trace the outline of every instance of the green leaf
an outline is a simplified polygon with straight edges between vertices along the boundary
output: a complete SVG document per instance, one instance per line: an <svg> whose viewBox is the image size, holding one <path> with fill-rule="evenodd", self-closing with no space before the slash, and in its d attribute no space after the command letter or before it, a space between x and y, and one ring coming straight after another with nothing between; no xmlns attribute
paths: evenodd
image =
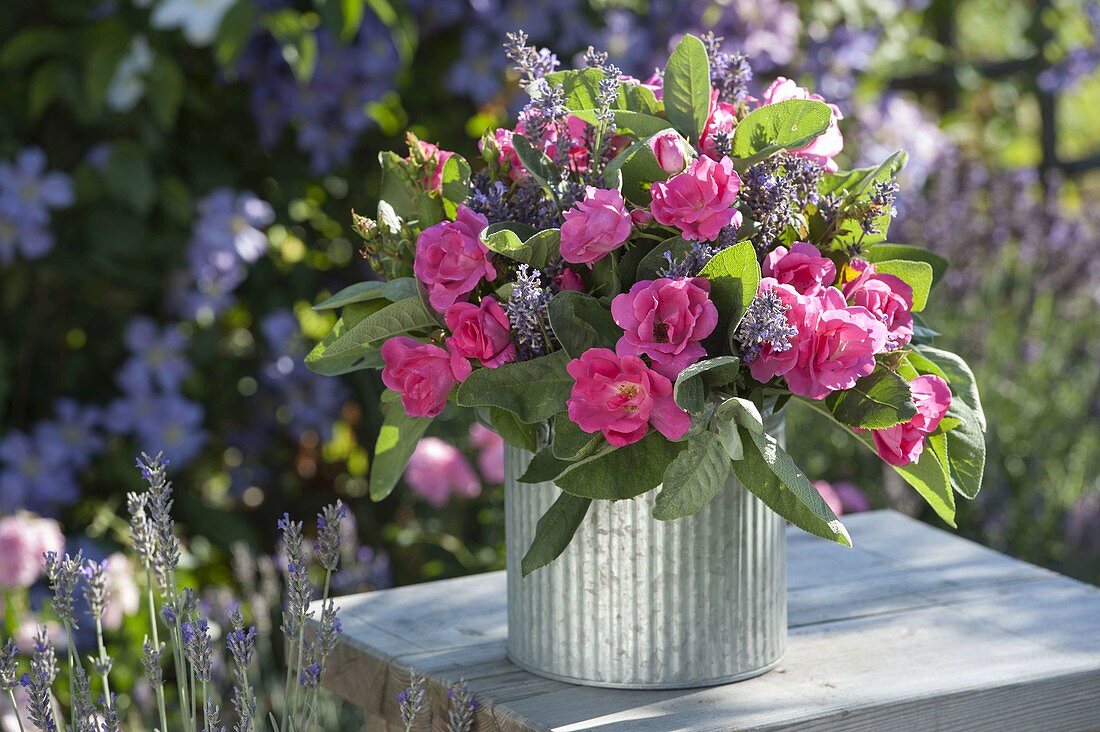
<svg viewBox="0 0 1100 732"><path fill-rule="evenodd" d="M545 153L533 147L529 140L523 136L517 134L512 137L513 146L520 161L531 175L543 188L552 193L559 176L556 166Z"/></svg>
<svg viewBox="0 0 1100 732"><path fill-rule="evenodd" d="M703 42L695 36L688 34L683 37L671 54L666 66L663 79L663 98L666 114L673 127L694 142L700 138L709 116L711 97L710 70L707 52Z"/></svg>
<svg viewBox="0 0 1100 732"><path fill-rule="evenodd" d="M900 150L892 154L878 166L825 175L820 188L820 194L836 193L845 195L840 209L846 212L848 208L859 202L868 192L874 183L883 183L894 179L907 162L907 154ZM857 245L864 247L884 241L893 219L888 210L873 220L878 233L867 235L860 226L850 226L835 234L832 239L833 247L841 249L847 246Z"/></svg>
<svg viewBox="0 0 1100 732"><path fill-rule="evenodd" d="M600 95L599 84L604 78L603 70L594 68L559 71L548 74L544 77L549 84L562 86L566 107L573 112L598 109ZM615 110L623 110L650 115L658 114L664 108L652 90L638 83L624 82L620 85L619 93L613 105Z"/></svg>
<svg viewBox="0 0 1100 732"><path fill-rule="evenodd" d="M946 438L950 480L952 488L965 497L972 499L980 492L986 457L985 437L977 416L968 404L960 399L955 399L952 403L943 422L953 418L959 422L954 428L946 432ZM944 430L944 422L939 426Z"/></svg>
<svg viewBox="0 0 1100 732"><path fill-rule="evenodd" d="M716 414L720 421L742 426L755 435L764 435L764 429L763 418L758 407L751 400L739 397L732 397L722 402L716 410Z"/></svg>
<svg viewBox="0 0 1100 732"><path fill-rule="evenodd" d="M562 493L537 523L535 535L532 544L521 561L521 570L524 577L555 560L565 550L588 511L591 500Z"/></svg>
<svg viewBox="0 0 1100 732"><path fill-rule="evenodd" d="M558 476L555 482L564 491L580 497L611 500L629 499L644 493L660 484L667 468L683 448L683 443L672 443L656 431L650 431L642 440L580 461Z"/></svg>
<svg viewBox="0 0 1100 732"><path fill-rule="evenodd" d="M151 92L144 96L156 122L162 129L170 130L174 127L184 96L185 82L183 72L175 61L166 55L157 54L148 74L148 87Z"/></svg>
<svg viewBox="0 0 1100 732"><path fill-rule="evenodd" d="M715 340L728 339L756 294L761 277L760 267L753 244L745 241L721 251L706 264L700 274L712 283L710 298L716 306L719 314L719 323L715 330ZM728 341L720 341L723 347L728 348Z"/></svg>
<svg viewBox="0 0 1100 732"><path fill-rule="evenodd" d="M351 328L383 307L385 303L378 301L349 304L331 330L310 352L305 359L305 365L311 370L326 376L334 376L367 368L380 368L383 364L379 347L369 344L363 344L356 348L338 353L329 353L328 351L333 342L340 338Z"/></svg>
<svg viewBox="0 0 1100 732"><path fill-rule="evenodd" d="M27 110L28 120L33 122L38 120L58 97L62 97L67 93L72 95L78 85L71 69L65 64L57 60L52 60L39 65L31 76L27 92Z"/></svg>
<svg viewBox="0 0 1100 732"><path fill-rule="evenodd" d="M563 460L554 455L551 447L547 446L535 454L524 473L518 478L519 482L533 484L551 482L572 465L571 461Z"/></svg>
<svg viewBox="0 0 1100 732"><path fill-rule="evenodd" d="M526 361L506 364L494 369L484 368L475 370L459 387L456 396L457 404L466 407L497 407L514 413L521 421L529 424L543 421L564 410L573 385L573 380L566 371L568 356L564 351L557 351L549 355Z"/></svg>
<svg viewBox="0 0 1100 732"><path fill-rule="evenodd" d="M743 169L783 149L799 149L808 145L812 140L825 132L831 124L832 112L826 103L811 100L792 99L762 106L748 114L737 126L732 143L732 155L739 159L738 168Z"/></svg>
<svg viewBox="0 0 1100 732"><path fill-rule="evenodd" d="M380 501L389 495L400 478L418 441L432 421L431 418L412 417L407 414L400 400L396 399L390 401L377 439L369 477L371 500Z"/></svg>
<svg viewBox="0 0 1100 732"><path fill-rule="evenodd" d="M701 414L706 401L708 383L704 380L708 377L715 383L727 384L738 376L740 365L739 358L731 356L720 356L699 361L685 368L677 377L674 386L674 399L679 406L694 415Z"/></svg>
<svg viewBox="0 0 1100 732"><path fill-rule="evenodd" d="M493 428L508 444L534 453L537 449L537 426L520 422L514 414L506 410L491 406L488 410L488 418Z"/></svg>
<svg viewBox="0 0 1100 732"><path fill-rule="evenodd" d="M626 110L613 110L616 134L628 135L637 139L644 139L669 128L669 120L648 114ZM597 110L593 109L573 110L574 115L590 124L597 124Z"/></svg>
<svg viewBox="0 0 1100 732"><path fill-rule="evenodd" d="M662 489L654 501L653 517L660 520L672 520L695 514L714 498L725 485L731 470L730 459L717 435L705 431L688 440L686 448L670 463L663 476Z"/></svg>
<svg viewBox="0 0 1100 732"><path fill-rule="evenodd" d="M490 225L481 234L481 241L492 251L519 262L523 262L540 269L544 268L547 264L558 259L560 255L560 229L555 228L538 231L530 230L526 226L512 222L502 222Z"/></svg>
<svg viewBox="0 0 1100 732"><path fill-rule="evenodd" d="M852 545L848 532L832 510L774 437L765 433L757 434L740 426L739 433L744 449L744 459L732 463L734 472L744 487L763 501L768 507L804 531L849 547Z"/></svg>
<svg viewBox="0 0 1100 732"><path fill-rule="evenodd" d="M605 176L622 175L622 194L628 200L640 206L649 206L651 199L650 188L654 182L667 180L670 176L659 164L647 139L635 143L612 161L605 172Z"/></svg>
<svg viewBox="0 0 1100 732"><path fill-rule="evenodd" d="M970 368L962 358L953 353L925 345L914 346L914 351L910 357L917 368L923 373L930 373L930 369L922 368L915 356L924 357L938 368L938 374L946 380L950 386L953 394L963 401L970 408L977 423L983 433L987 431L986 421L974 375Z"/></svg>
<svg viewBox="0 0 1100 732"><path fill-rule="evenodd" d="M603 437L598 433L593 434L585 432L577 425L571 421L566 413L562 412L553 417L553 452L559 458L570 461L575 461L591 456L599 446Z"/></svg>
<svg viewBox="0 0 1100 732"><path fill-rule="evenodd" d="M846 425L868 429L883 429L909 420L917 414L908 383L896 373L882 364L876 364L872 373L859 379L851 389L833 392L825 399L825 403L838 421Z"/></svg>
<svg viewBox="0 0 1100 732"><path fill-rule="evenodd" d="M622 329L615 323L609 310L594 297L575 291L563 291L551 298L548 308L550 323L556 337L566 352L573 358L578 358L586 351L592 348L605 348L614 349L617 341L623 334Z"/></svg>
<svg viewBox="0 0 1100 732"><path fill-rule="evenodd" d="M419 219L420 211L419 200L422 194L421 188L408 171L408 163L393 151L379 153L379 161L382 171L379 199L387 203L398 217L406 221Z"/></svg>
<svg viewBox="0 0 1100 732"><path fill-rule="evenodd" d="M0 50L0 67L10 71L15 71L41 58L54 55L72 48L73 38L71 33L59 27L46 25L26 29L11 37Z"/></svg>
<svg viewBox="0 0 1100 732"><path fill-rule="evenodd" d="M224 68L230 66L238 59L254 30L258 14L258 8L249 0L240 0L227 11L223 18L215 42L215 58L218 64Z"/></svg>
<svg viewBox="0 0 1100 732"><path fill-rule="evenodd" d="M674 261L679 262L685 258L691 249L692 243L686 241L680 236L673 236L661 242L655 246L639 260L636 272L636 280L650 280L659 278L659 271L668 266L668 262L665 255L669 253Z"/></svg>
<svg viewBox="0 0 1100 732"><path fill-rule="evenodd" d="M396 335L425 330L439 325L436 319L428 310L419 296L413 296L388 304L351 325L329 343L321 355L326 359L330 359L361 350L364 345L376 343Z"/></svg>
<svg viewBox="0 0 1100 732"><path fill-rule="evenodd" d="M464 203L469 195L470 187L471 168L467 161L457 154L453 154L444 164L442 174L442 190L443 206L447 217L453 219L456 214L458 205Z"/></svg>
<svg viewBox="0 0 1100 732"><path fill-rule="evenodd" d="M418 296L416 280L410 277L404 277L389 281L382 281L374 280L357 283L343 289L320 303L313 306L313 310L320 311L339 308L350 304L380 299L388 300L394 302L412 297Z"/></svg>
<svg viewBox="0 0 1100 732"><path fill-rule="evenodd" d="M925 308L933 281L933 268L927 262L895 259L879 261L874 264L876 272L894 275L910 286L913 291L913 301L912 312L920 312Z"/></svg>
<svg viewBox="0 0 1100 732"><path fill-rule="evenodd" d="M90 50L82 59L84 73L83 84L87 102L92 109L99 110L102 106L105 99L107 90L120 62L129 54L131 48L132 32L128 25L118 17L112 17L96 23L87 34L85 40ZM155 93L154 89L148 89L148 93Z"/></svg>
<svg viewBox="0 0 1100 732"><path fill-rule="evenodd" d="M947 260L932 252L915 246L887 243L879 243L864 249L864 258L872 263L895 259L925 262L932 267L932 286L938 283L945 273L949 265Z"/></svg>
<svg viewBox="0 0 1100 732"><path fill-rule="evenodd" d="M112 144L111 154L104 173L105 184L109 192L118 199L128 203L137 213L147 214L155 200L157 190L151 164L144 150L137 143L122 140Z"/></svg>

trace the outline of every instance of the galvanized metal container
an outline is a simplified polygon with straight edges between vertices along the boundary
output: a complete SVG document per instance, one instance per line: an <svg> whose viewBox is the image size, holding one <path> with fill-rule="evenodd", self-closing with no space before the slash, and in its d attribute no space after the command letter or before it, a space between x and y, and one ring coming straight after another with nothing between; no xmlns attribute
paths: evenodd
<svg viewBox="0 0 1100 732"><path fill-rule="evenodd" d="M756 676L776 666L785 649L787 624L785 522L731 477L727 488L697 515L674 521L658 521L651 516L656 490L624 502L594 501L571 544L556 561L523 578L519 563L531 542L537 522L560 493L552 483L526 484L517 482L532 454L509 446L506 453L506 536L508 587L509 656L516 665L540 675L577 684L622 688L681 688L722 684ZM782 415L768 422L768 431L782 441L784 429Z"/></svg>

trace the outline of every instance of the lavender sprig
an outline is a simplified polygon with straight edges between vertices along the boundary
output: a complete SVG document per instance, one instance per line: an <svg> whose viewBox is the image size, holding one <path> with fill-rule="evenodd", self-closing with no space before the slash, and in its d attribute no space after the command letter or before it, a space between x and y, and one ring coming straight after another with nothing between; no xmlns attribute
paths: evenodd
<svg viewBox="0 0 1100 732"><path fill-rule="evenodd" d="M342 502L338 501L336 503L325 507L317 517L318 538L315 544L315 553L321 566L330 574L337 570L340 558L342 541L341 528L342 521L347 515L347 509Z"/></svg>
<svg viewBox="0 0 1100 732"><path fill-rule="evenodd" d="M237 719L234 732L251 732L254 728L254 722L256 714L256 699L248 677L248 672L255 658L256 627L245 628L243 615L238 604L230 610L230 620L233 630L226 636L226 646L234 662L234 682L232 694L232 700Z"/></svg>
<svg viewBox="0 0 1100 732"><path fill-rule="evenodd" d="M25 732L19 712L14 690L19 683L18 666L18 648L10 637L0 649L0 691L6 693L11 704L20 732Z"/></svg>
<svg viewBox="0 0 1100 732"><path fill-rule="evenodd" d="M528 45L528 36L524 31L518 30L513 33L506 33L504 47L506 56L514 62L516 71L521 75L520 86L525 88L532 82L554 71L561 64L554 53L545 48L538 48Z"/></svg>
<svg viewBox="0 0 1100 732"><path fill-rule="evenodd" d="M770 346L773 352L785 352L791 348L790 339L798 335L797 328L790 325L787 319L787 312L789 308L774 291L765 291L754 298L734 334L734 339L739 345L743 363L750 364L757 358L764 346Z"/></svg>
<svg viewBox="0 0 1100 732"><path fill-rule="evenodd" d="M723 38L708 31L702 38L708 54L712 87L718 91L719 101L735 104L743 103L748 96L748 83L753 79L753 72L746 56L739 52L724 52L720 49Z"/></svg>
<svg viewBox="0 0 1100 732"><path fill-rule="evenodd" d="M89 611L95 622L98 655L93 661L94 670L100 675L103 685L105 701L109 705L111 697L109 681L109 676L112 666L112 659L107 653L103 635L102 616L108 600L106 568L107 570L107 561L99 562L89 560L84 563L82 571L84 578L84 595Z"/></svg>
<svg viewBox="0 0 1100 732"><path fill-rule="evenodd" d="M418 714L422 711L425 695L425 678L414 669L409 670L409 687L398 694L399 709L401 718L406 732L410 732Z"/></svg>
<svg viewBox="0 0 1100 732"><path fill-rule="evenodd" d="M550 291L543 285L541 272L522 263L516 272L516 281L508 301L504 307L509 319L518 354L518 359L522 361L532 359L547 354L552 346L547 310L550 298Z"/></svg>
<svg viewBox="0 0 1100 732"><path fill-rule="evenodd" d="M475 696L470 693L467 683L463 678L456 683L451 685L447 693L450 703L448 713L447 732L472 732L474 723L474 717L478 704Z"/></svg>
<svg viewBox="0 0 1100 732"><path fill-rule="evenodd" d="M30 672L22 676L21 684L27 691L29 698L27 711L32 723L43 732L57 732L58 726L54 716L51 694L51 688L57 672L55 653L49 641L46 627L40 624L36 630L32 654Z"/></svg>
<svg viewBox="0 0 1100 732"><path fill-rule="evenodd" d="M292 521L287 513L276 524L282 535L282 544L287 560L286 574L287 600L283 615L282 629L287 639L287 666L284 696L284 706L280 728L285 730L287 715L294 716L297 699L297 686L292 682L301 675L305 651L305 628L307 619L312 615L308 608L313 598L312 587L309 580L301 522Z"/></svg>

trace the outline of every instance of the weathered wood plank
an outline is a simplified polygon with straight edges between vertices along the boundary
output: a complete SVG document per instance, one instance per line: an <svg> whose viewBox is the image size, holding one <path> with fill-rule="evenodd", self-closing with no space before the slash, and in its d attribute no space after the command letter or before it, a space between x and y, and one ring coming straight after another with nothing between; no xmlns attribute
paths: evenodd
<svg viewBox="0 0 1100 732"><path fill-rule="evenodd" d="M327 688L361 707L380 731L399 720L396 695L407 683L410 666L429 676L428 711L415 729L446 730L447 685L464 677L479 700L476 729L505 732L532 730L627 732L695 730L843 729L847 730L1100 729L1100 590L1032 566L889 511L854 516L848 523L857 549L846 550L793 531L789 533L790 633L788 651L777 671L739 684L701 690L640 692L593 689L542 679L512 666L506 659L505 582L502 572L341 599L345 631L325 681Z"/></svg>

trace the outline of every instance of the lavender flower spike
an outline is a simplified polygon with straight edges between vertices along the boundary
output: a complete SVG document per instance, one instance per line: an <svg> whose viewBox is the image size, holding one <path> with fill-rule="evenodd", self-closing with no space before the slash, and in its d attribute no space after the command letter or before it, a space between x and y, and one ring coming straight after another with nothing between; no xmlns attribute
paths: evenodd
<svg viewBox="0 0 1100 732"><path fill-rule="evenodd" d="M475 697L470 692L467 684L463 678L460 681L450 687L447 694L451 704L448 714L447 732L472 732L474 723L474 715L478 705Z"/></svg>
<svg viewBox="0 0 1100 732"><path fill-rule="evenodd" d="M405 732L410 732L418 714L422 711L425 695L425 678L414 669L409 670L409 687L398 694L400 715L405 726Z"/></svg>
<svg viewBox="0 0 1100 732"><path fill-rule="evenodd" d="M49 641L46 626L39 625L36 630L32 655L30 673L24 674L20 682L27 691L29 698L28 715L35 726L44 732L55 732L59 729L54 716L51 694L51 687L57 672L55 653Z"/></svg>
<svg viewBox="0 0 1100 732"><path fill-rule="evenodd" d="M734 334L734 339L740 347L743 362L748 364L755 360L764 346L770 346L774 352L783 352L791 349L790 339L797 336L798 330L790 325L786 316L787 306L773 291L767 291L757 295L753 300Z"/></svg>
<svg viewBox="0 0 1100 732"><path fill-rule="evenodd" d="M335 572L339 563L341 551L341 524L347 513L347 508L338 500L336 503L325 507L317 517L318 538L315 546L315 550L319 563L329 573Z"/></svg>

